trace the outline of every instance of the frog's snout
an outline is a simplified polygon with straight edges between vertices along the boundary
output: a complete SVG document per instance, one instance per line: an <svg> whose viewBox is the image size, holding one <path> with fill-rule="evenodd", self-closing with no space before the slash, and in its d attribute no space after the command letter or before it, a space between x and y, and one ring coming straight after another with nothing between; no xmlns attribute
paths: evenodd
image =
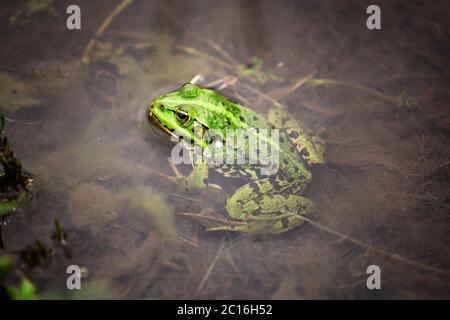
<svg viewBox="0 0 450 320"><path fill-rule="evenodd" d="M148 109L148 115L151 120L156 120L154 119L155 115L155 110L157 107L157 103L154 102L156 101L153 101L149 104Z"/></svg>
<svg viewBox="0 0 450 320"><path fill-rule="evenodd" d="M151 101L149 108L150 112L151 112L156 109L163 110L165 109L164 105L161 103L153 101L152 103Z"/></svg>
<svg viewBox="0 0 450 320"><path fill-rule="evenodd" d="M148 108L150 118L151 117L154 115L155 106L155 103L153 102L151 102Z"/></svg>

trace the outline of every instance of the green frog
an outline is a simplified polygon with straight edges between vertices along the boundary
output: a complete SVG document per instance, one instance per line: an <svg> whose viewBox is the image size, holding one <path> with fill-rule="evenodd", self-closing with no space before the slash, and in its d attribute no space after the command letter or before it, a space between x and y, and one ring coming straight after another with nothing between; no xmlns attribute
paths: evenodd
<svg viewBox="0 0 450 320"><path fill-rule="evenodd" d="M206 161L193 163L193 169L189 176L178 176L188 187L203 188L208 186L208 171L213 170L220 173L226 178L244 178L245 184L238 188L227 200L226 205L227 217L223 219L200 214L184 214L201 221L208 226L207 231L231 231L270 234L282 233L298 226L304 222L303 216L311 215L315 210L315 204L302 194L312 179L310 166L325 164L325 143L317 136L313 135L305 125L289 116L284 106L275 106L264 116L245 106L231 100L214 90L201 87L191 83L186 83L179 90L165 94L152 101L148 106L149 118L154 125L177 140L181 141L192 150L196 146L204 149L214 143L227 144L230 130L241 129L253 135L259 135L262 129L278 129L278 140L276 144L272 142L271 148L278 148L278 169L276 174L262 174L255 164L216 164ZM206 134L213 129L214 135ZM268 142L272 140L260 139Z"/></svg>

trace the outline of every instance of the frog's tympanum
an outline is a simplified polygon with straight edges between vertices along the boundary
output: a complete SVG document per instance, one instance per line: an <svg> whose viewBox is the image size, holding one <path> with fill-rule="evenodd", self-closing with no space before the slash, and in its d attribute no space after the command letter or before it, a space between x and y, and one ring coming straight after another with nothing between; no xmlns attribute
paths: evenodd
<svg viewBox="0 0 450 320"><path fill-rule="evenodd" d="M288 116L284 107L276 106L268 112L266 117L246 107L232 101L213 90L201 88L189 83L184 85L177 91L166 94L152 101L149 106L149 117L156 126L178 140L185 141L186 145L196 145L205 148L210 144L219 142L226 145L228 132L232 129L242 129L257 135L264 129L279 129L279 137L277 145L279 157L278 173L271 175L262 175L253 164L229 164L213 165L207 162L195 163L191 174L184 178L187 185L198 188L207 187L208 170L214 170L220 173L226 178L242 178L247 182L237 189L227 200L226 208L228 216L220 222L206 230L213 231L234 231L258 233L281 233L299 225L304 221L302 217L315 212L315 204L304 196L304 192L312 177L310 166L325 163L325 149L323 141L316 136L310 134L309 130L300 122ZM209 129L214 129L214 136L205 134ZM192 217L201 219L200 214L192 214ZM203 130L194 130L200 126Z"/></svg>

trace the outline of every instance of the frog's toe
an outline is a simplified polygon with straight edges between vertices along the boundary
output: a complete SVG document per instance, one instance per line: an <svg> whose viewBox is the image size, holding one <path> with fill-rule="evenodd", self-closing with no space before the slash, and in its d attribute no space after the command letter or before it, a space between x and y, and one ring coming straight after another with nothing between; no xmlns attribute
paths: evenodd
<svg viewBox="0 0 450 320"><path fill-rule="evenodd" d="M195 220L208 229L206 231L220 231L215 228L230 227L237 227L243 224L243 222L237 221L232 221L225 218L219 216L215 216L201 213L179 212L178 215L184 216Z"/></svg>
<svg viewBox="0 0 450 320"><path fill-rule="evenodd" d="M205 230L208 232L216 232L220 231L231 232L249 232L250 230L247 224L243 223L239 225L230 225L224 226L210 227Z"/></svg>

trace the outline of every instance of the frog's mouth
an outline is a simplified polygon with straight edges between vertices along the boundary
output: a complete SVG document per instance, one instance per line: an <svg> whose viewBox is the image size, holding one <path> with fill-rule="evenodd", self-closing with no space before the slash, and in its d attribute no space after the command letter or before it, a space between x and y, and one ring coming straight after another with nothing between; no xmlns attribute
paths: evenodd
<svg viewBox="0 0 450 320"><path fill-rule="evenodd" d="M161 131L171 136L176 137L176 135L172 132L165 126L161 123L159 119L150 111L148 114L148 119Z"/></svg>
<svg viewBox="0 0 450 320"><path fill-rule="evenodd" d="M161 122L159 118L153 113L150 111L148 114L148 118L155 126L158 129L164 133L172 137L172 141L176 142L177 141L181 141L186 142L186 138L183 136L176 133Z"/></svg>

